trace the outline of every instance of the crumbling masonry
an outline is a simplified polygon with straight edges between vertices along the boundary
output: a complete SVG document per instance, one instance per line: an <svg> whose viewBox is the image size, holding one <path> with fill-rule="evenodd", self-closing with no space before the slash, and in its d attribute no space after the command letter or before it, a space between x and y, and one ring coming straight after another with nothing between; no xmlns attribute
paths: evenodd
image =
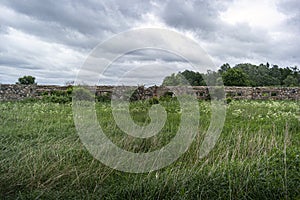
<svg viewBox="0 0 300 200"><path fill-rule="evenodd" d="M224 87L226 95L226 97L234 99L263 100L273 99L274 100L300 100L300 87ZM42 85L30 85L8 84L0 84L0 101L22 100L26 98L40 98L44 95L50 95L55 91L66 91L70 86ZM146 88L142 86L138 87L126 86L95 86L90 88L94 90L96 96L104 95L109 96L115 91L122 92L128 90L135 90L134 94L134 98L138 100L141 99L146 99L154 97L160 97L166 95L171 95L180 94L181 92L186 90L186 88L178 86L170 87L170 88L159 86L154 86ZM196 86L192 88L198 99L206 100L210 98L209 89L205 86Z"/></svg>

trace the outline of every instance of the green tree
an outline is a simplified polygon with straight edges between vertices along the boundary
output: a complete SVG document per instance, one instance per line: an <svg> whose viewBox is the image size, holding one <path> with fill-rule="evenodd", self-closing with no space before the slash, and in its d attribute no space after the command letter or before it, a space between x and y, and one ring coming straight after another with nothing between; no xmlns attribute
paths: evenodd
<svg viewBox="0 0 300 200"><path fill-rule="evenodd" d="M285 86L291 87L296 86L298 85L298 81L297 78L292 75L288 75L286 79L283 81Z"/></svg>
<svg viewBox="0 0 300 200"><path fill-rule="evenodd" d="M164 78L162 85L165 86L173 86L188 85L188 82L183 75L179 72L178 74L173 73L173 74L170 75L172 76L168 76Z"/></svg>
<svg viewBox="0 0 300 200"><path fill-rule="evenodd" d="M180 74L183 75L185 79L189 82L191 86L201 86L205 85L205 81L204 80L203 75L198 72L191 71L187 70L186 70Z"/></svg>
<svg viewBox="0 0 300 200"><path fill-rule="evenodd" d="M290 75L292 75L292 70L288 67L284 67L286 68L280 68L281 76L280 80L281 78L281 85L285 85L284 80Z"/></svg>
<svg viewBox="0 0 300 200"><path fill-rule="evenodd" d="M270 80L269 72L269 68L266 65L262 64L258 65L254 65L249 63L243 63L235 66L234 68L237 68L242 69L243 72L247 74L250 82L251 87L252 86L266 86L272 84L272 80Z"/></svg>
<svg viewBox="0 0 300 200"><path fill-rule="evenodd" d="M249 84L249 80L247 74L243 72L243 70L236 68L231 68L222 74L223 81L225 86L248 86Z"/></svg>
<svg viewBox="0 0 300 200"><path fill-rule="evenodd" d="M21 84L28 85L36 83L35 82L35 77L31 76L22 76L24 77L20 77L18 80L17 84Z"/></svg>
<svg viewBox="0 0 300 200"><path fill-rule="evenodd" d="M249 63L245 63L237 64L232 69L228 63L222 65L218 71L208 70L206 74L201 74L197 72L186 70L177 74L173 74L165 78L164 85L187 85L186 80L193 86L201 86L206 84L211 86L216 85L222 85L221 75L224 81L224 85L233 86L251 86L255 87L262 86L300 86L300 71L297 66L293 67L288 67L282 68L277 65L271 65L267 62L266 64L254 65ZM179 76L182 75L185 79Z"/></svg>
<svg viewBox="0 0 300 200"><path fill-rule="evenodd" d="M231 68L229 64L227 63L226 63L222 65L218 71L221 75L222 74L227 71L227 70Z"/></svg>
<svg viewBox="0 0 300 200"><path fill-rule="evenodd" d="M207 72L204 77L205 81L205 83L209 86L218 86L223 85L222 81L221 80L222 77L219 75L221 74L212 70L207 70Z"/></svg>
<svg viewBox="0 0 300 200"><path fill-rule="evenodd" d="M185 85L198 86L202 86L206 85L202 74L201 73L187 70L183 71L185 72L179 72L176 74L174 73L169 76L165 77L162 84L164 86L176 86Z"/></svg>
<svg viewBox="0 0 300 200"><path fill-rule="evenodd" d="M273 65L273 67L269 69L269 74L272 78L273 79L272 83L273 83L272 85L278 86L282 85L283 81L282 76L280 69L278 65Z"/></svg>

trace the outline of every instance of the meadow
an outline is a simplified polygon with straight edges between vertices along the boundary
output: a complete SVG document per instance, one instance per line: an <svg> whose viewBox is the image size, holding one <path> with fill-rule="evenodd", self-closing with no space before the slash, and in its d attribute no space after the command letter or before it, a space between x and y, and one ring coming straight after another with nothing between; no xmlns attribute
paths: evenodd
<svg viewBox="0 0 300 200"><path fill-rule="evenodd" d="M233 101L228 104L225 124L220 137L214 149L203 159L198 158L198 151L210 121L210 103L205 101L199 101L200 113L199 118L200 122L199 133L186 153L169 166L153 172L138 174L121 172L107 167L90 155L81 142L75 128L71 103L57 103L41 101L27 102L0 102L0 199L300 199L300 101L247 101ZM180 121L180 108L177 101L168 99L159 101L166 108L168 115L166 124L158 135L147 139L135 139L123 133L114 122L109 102L96 102L97 115L101 117L100 125L111 140L119 146L129 151L138 152L146 152L158 149L165 145L174 137ZM137 101L130 104L131 116L137 124L145 124L149 123L148 109L155 101Z"/></svg>

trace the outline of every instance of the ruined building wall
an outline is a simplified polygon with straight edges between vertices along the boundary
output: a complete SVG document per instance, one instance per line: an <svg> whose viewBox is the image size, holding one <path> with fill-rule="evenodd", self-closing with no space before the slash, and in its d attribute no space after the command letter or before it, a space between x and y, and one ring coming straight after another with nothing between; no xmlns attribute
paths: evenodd
<svg viewBox="0 0 300 200"><path fill-rule="evenodd" d="M269 99L280 100L300 100L300 87L225 87L226 98L227 97L234 99L239 99L258 100L260 99L265 100ZM57 91L66 91L70 86L42 85L29 85L7 84L0 84L0 101L21 100L28 98L40 98L44 95L51 95L52 92ZM126 93L127 90L136 90L134 94L136 99L147 99L155 96L158 97L162 96L166 94L173 95L180 94L185 92L187 88L177 86L171 87L166 87L154 86L147 88L143 87L139 87L136 89L136 87L122 86L112 87L114 86L96 86L91 88L95 90L95 96L109 95L114 91L118 91L115 93ZM196 86L192 88L196 94L199 99L209 99L210 96L208 87L204 86Z"/></svg>

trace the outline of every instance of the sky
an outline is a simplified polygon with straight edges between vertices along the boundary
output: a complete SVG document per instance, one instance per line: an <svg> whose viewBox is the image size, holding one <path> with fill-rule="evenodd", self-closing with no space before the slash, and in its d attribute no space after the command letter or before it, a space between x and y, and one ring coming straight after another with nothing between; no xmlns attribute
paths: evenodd
<svg viewBox="0 0 300 200"><path fill-rule="evenodd" d="M232 66L239 63L251 63L256 64L265 63L276 64L282 67L293 66L300 66L300 0L202 0L172 0L166 1L152 0L148 1L118 0L103 1L93 0L64 0L58 1L42 0L0 0L0 84L15 83L20 76L31 75L35 77L38 84L56 84L63 85L67 82L74 81L78 73L94 48L115 35L134 29L151 27L168 29L179 33L195 41L204 49L215 65L215 70L224 63L228 63ZM102 74L99 84L115 84L118 80L114 77L120 77L126 74L133 79L139 76L139 81L148 79L154 83L158 83L160 78L169 73L179 71L190 67L186 62L177 56L170 53L151 50L143 50L127 54L116 60L106 74ZM126 72L126 66L132 67L131 73ZM140 66L141 70L135 70ZM141 36L140 40L146 39Z"/></svg>

